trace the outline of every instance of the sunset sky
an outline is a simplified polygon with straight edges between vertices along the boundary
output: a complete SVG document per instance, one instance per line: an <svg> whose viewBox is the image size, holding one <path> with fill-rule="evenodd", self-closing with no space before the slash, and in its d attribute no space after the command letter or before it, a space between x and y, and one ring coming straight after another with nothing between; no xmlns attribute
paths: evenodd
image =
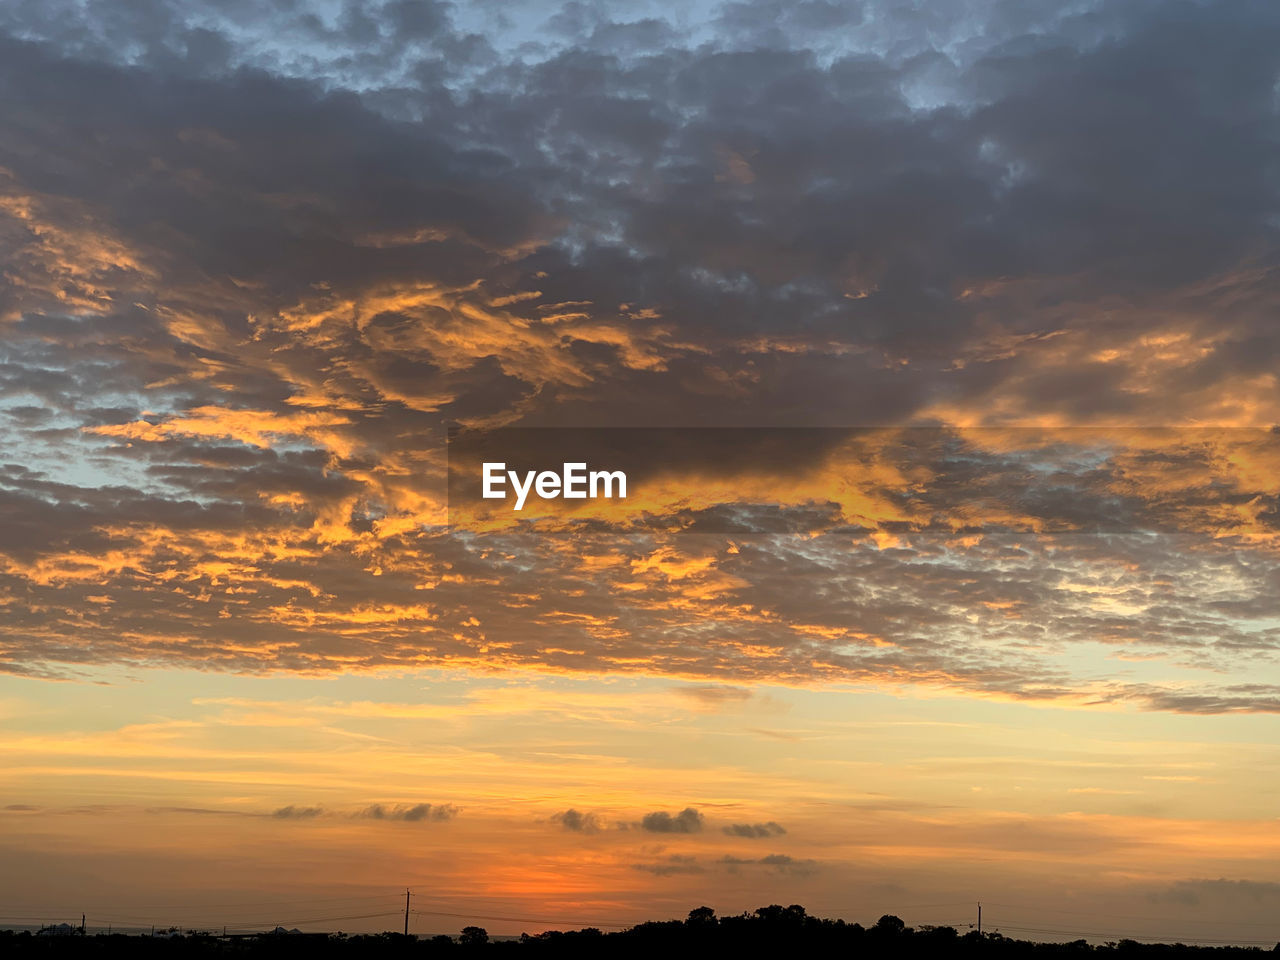
<svg viewBox="0 0 1280 960"><path fill-rule="evenodd" d="M415 933L455 932L470 922L502 935L800 903L819 916L969 926L1035 939L1280 941L1280 326L1280 7L1273 2L760 0L721 3L356 0L16 0L0 10L0 927L87 918L90 925L395 930L410 887ZM450 498L450 471L473 470L456 438L551 443L527 427L584 428L638 466L628 500L519 515Z"/></svg>

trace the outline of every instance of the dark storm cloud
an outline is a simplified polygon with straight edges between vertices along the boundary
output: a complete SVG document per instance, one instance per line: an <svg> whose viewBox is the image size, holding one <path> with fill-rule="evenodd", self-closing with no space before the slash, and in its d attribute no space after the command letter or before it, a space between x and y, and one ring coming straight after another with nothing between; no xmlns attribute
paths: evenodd
<svg viewBox="0 0 1280 960"><path fill-rule="evenodd" d="M832 531L821 505L806 507L805 536L668 543L658 531L559 544L516 536L455 537L440 533L443 436L447 424L706 425L1264 422L1275 420L1275 78L1280 72L1280 15L1272 4L1099 4L1079 15L1054 5L994 4L988 18L879 4L729 4L688 44L662 19L627 24L603 8L566 7L523 49L441 4L351 4L327 20L302 4L260 9L155 2L139 5L8 4L0 15L0 422L10 463L0 471L0 670L44 676L109 661L311 671L463 662L606 672L637 669L705 679L700 703L724 706L750 681L928 683L983 696L1112 703L1193 713L1274 710L1275 686L1223 675L1270 664L1280 636L1269 618L1275 580L1256 543L1216 536L1247 514L1262 537L1275 530L1274 471L1263 460L1248 484L1223 486L1220 452L1083 467L1035 509L1061 525L1136 501L1174 522L1179 537L925 536L909 528ZM950 486L912 494L929 517L1018 486L1018 467L960 457ZM1123 664L1151 659L1216 678L1197 687L1153 685ZM1073 649L1103 650L1110 669L1065 667Z"/></svg>
<svg viewBox="0 0 1280 960"><path fill-rule="evenodd" d="M129 82L83 67L58 81L78 89L101 88L104 103L85 102L101 130L119 129L92 169L68 171L78 185L110 181L98 171L129 162L110 153L148 144L139 124L163 126L181 104L190 115L185 151L166 160L166 174L134 185L128 199L141 211L180 202L202 217L217 217L199 257L206 270L254 275L271 265L270 288L283 297L317 278L339 287L404 272L410 248L352 248L360 232L388 239L454 230L492 246L530 237L520 226L551 215L572 245L543 244L528 264L549 269L545 297L607 305L650 300L647 290L663 290L663 314L712 346L728 332L791 332L798 317L832 337L926 355L970 338L978 316L1041 327L1057 322L1008 295L956 296L1008 277L1070 276L1076 297L1121 296L1120 283L1164 292L1257 256L1257 243L1271 241L1266 140L1265 77L1274 66L1265 37L1273 26L1259 9L1254 17L1204 17L1225 50L1232 33L1250 37L1233 83L1215 84L1194 15L1136 24L1124 41L1082 51L1063 41L1047 51L996 50L970 69L970 110L913 111L900 98L907 67L852 57L823 68L801 50L734 51L698 56L675 47L636 63L574 50L524 69L519 87L441 106L431 122L434 140L379 121L352 98L308 105L306 90L278 91L266 77L240 75L163 100L145 91L145 74ZM906 373L876 375L870 363L875 409L905 415L935 386ZM712 373L750 376L738 347L716 364L716 353L680 378L712 405L724 382L697 382ZM1194 51L1195 76L1167 83L1177 53ZM448 147L451 130L464 126L488 153ZM1096 363L1075 375L1115 380L1125 369ZM452 250L433 247L431 271L447 277ZM247 196L275 198L275 209L251 212L242 205ZM606 393L606 402L659 385L640 382ZM274 161L245 175L244 158L271 153ZM821 409L816 396L792 400L808 416ZM1221 184L1239 199L1227 204L1204 185ZM973 371L949 378L962 393L972 387ZM1132 101L1109 96L1116 85L1136 87ZM290 279L290 264L301 260L312 275ZM191 197L190 176L199 173L204 197ZM15 68L41 75L15 51ZM1241 112L1257 122L1221 127ZM360 192L360 205L344 203L343 190ZM24 93L37 105L41 94L34 82ZM1102 394L1122 403L1115 382ZM109 105L134 103L125 117ZM183 217L184 233L203 226ZM893 410L895 386L906 406ZM615 369L615 378L647 379Z"/></svg>
<svg viewBox="0 0 1280 960"><path fill-rule="evenodd" d="M243 65L294 75L322 73L326 67L354 82L359 77L386 77L388 65L403 61L405 74L423 74L446 63L458 65L487 56L483 37L462 35L453 29L448 17L449 4L423 0L392 0L378 3L348 2L335 17L313 4L219 5L215 8L192 0L155 0L127 5L85 5L53 0L47 3L17 3L6 6L1 23L15 36L43 39L80 58L215 75Z"/></svg>
<svg viewBox="0 0 1280 960"><path fill-rule="evenodd" d="M474 281L473 268L491 261L482 251L527 241L542 217L535 199L510 181L510 162L500 153L453 144L422 127L397 124L362 106L355 97L245 71L220 81L178 80L164 85L163 75L59 59L46 48L5 40L1 81L16 105L4 117L10 136L2 158L15 186L58 196L55 206L75 200L101 207L103 223L117 229L121 243L164 261L146 269L163 270L167 280L190 280L198 273L265 287L275 304L288 305L308 284L321 281L344 288L407 273L419 258L413 237L433 238L431 267L434 280ZM122 180L112 172L137 166L152 169L149 176ZM130 271L117 263L102 264L125 282ZM60 103L58 124L49 123L46 107ZM146 315L135 311L128 322L147 324ZM67 128L81 130L80 138L67 137ZM482 253L467 264L468 251Z"/></svg>

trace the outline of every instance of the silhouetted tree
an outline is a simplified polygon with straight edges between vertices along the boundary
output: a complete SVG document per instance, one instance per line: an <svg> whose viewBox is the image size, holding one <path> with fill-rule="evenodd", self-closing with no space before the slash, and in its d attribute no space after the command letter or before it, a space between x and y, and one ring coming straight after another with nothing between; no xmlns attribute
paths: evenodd
<svg viewBox="0 0 1280 960"><path fill-rule="evenodd" d="M467 926L462 929L459 939L459 943L465 946L483 946L489 942L489 936L484 928L477 926Z"/></svg>
<svg viewBox="0 0 1280 960"><path fill-rule="evenodd" d="M718 922L714 910L706 906L701 906L690 911L686 921L687 925L694 927L704 927L713 926Z"/></svg>
<svg viewBox="0 0 1280 960"><path fill-rule="evenodd" d="M902 934L906 930L906 926L905 922L895 915L882 915L872 929L874 931L881 934L896 935Z"/></svg>
<svg viewBox="0 0 1280 960"><path fill-rule="evenodd" d="M29 931L14 933L0 930L0 959L9 960L238 960L444 960L451 956L485 957L496 954L516 960L651 960L655 957L712 956L751 957L756 955L842 957L858 960L1086 960L1092 954L1099 960L1257 960L1271 948L1142 943L1128 938L1097 946L1081 939L1070 943L1040 943L1013 939L996 932L958 934L952 926L910 928L898 917L886 914L872 927L809 915L800 905L770 905L751 912L719 917L708 907L694 908L685 919L648 922L611 934L592 928L564 931L551 930L514 940L491 941L482 927L467 927L457 940L442 935L423 942L397 933L338 935L295 933L225 938L193 934L163 937L113 935L38 936Z"/></svg>
<svg viewBox="0 0 1280 960"><path fill-rule="evenodd" d="M783 924L796 925L807 919L807 913L801 905L794 904L784 908L780 905L775 904L759 908L754 912L757 918L769 924Z"/></svg>

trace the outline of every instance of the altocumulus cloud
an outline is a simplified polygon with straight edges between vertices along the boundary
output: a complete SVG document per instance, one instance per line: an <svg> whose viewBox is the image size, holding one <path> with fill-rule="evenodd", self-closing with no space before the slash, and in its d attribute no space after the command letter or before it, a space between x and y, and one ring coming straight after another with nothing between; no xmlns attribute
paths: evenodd
<svg viewBox="0 0 1280 960"><path fill-rule="evenodd" d="M456 538L441 527L446 424L966 424L978 422L1271 424L1280 420L1272 359L1279 351L1274 86L1280 67L1280 9L1273 3L1138 4L1099 0L1081 17L1045 0L979 13L890 3L826 4L822 20L757 0L716 7L686 42L674 6L645 26L557 17L536 52L503 26L479 26L463 6L352 1L330 22L300 2L236 14L160 0L135 8L55 1L0 5L0 435L13 457L1 468L0 671L58 677L103 663L195 665L212 670L356 670L469 662L602 673L638 670L716 683L685 695L706 708L754 707L740 683L935 683L978 696L1199 713L1280 711L1280 685L1257 677L1278 649L1268 562L1239 562L1249 544L1219 537L1196 492L1221 484L1256 523L1261 554L1275 538L1273 465L1252 484L1196 466L1187 490L1133 481L1140 456L1099 470L1094 488L1038 506L1073 524L1118 493L1178 515L1185 538L964 538L822 534L885 519L808 511L813 538L760 537L707 549L655 540ZM1168 669L1168 681L1103 680L1068 654L1101 642ZM1016 471L968 478L994 494Z"/></svg>

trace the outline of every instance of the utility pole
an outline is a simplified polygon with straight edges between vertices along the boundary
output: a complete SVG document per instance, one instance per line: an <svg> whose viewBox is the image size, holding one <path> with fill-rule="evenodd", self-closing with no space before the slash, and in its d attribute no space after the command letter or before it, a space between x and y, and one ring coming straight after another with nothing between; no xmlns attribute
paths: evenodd
<svg viewBox="0 0 1280 960"><path fill-rule="evenodd" d="M405 919L404 917L404 934L407 938L409 931L410 890L406 887Z"/></svg>
<svg viewBox="0 0 1280 960"><path fill-rule="evenodd" d="M981 935L982 929L982 912L981 903L977 902L977 931L979 935Z"/></svg>

